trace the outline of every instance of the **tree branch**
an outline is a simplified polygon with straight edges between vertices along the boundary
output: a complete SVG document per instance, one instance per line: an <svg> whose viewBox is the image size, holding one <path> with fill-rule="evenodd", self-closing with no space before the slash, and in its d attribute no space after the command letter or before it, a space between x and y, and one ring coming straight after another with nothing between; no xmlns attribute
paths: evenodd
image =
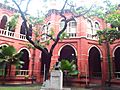
<svg viewBox="0 0 120 90"><path fill-rule="evenodd" d="M22 18L24 20L25 24L24 23L25 27L26 31L27 31L26 38L33 46L47 54L46 50L43 50L45 49L37 45L30 39L28 34L29 30L28 31L27 21L24 14L17 3L16 2L15 0L12 0L18 8Z"/></svg>
<svg viewBox="0 0 120 90"><path fill-rule="evenodd" d="M41 36L45 35L49 37L51 37L49 38L54 41L57 40L53 38L53 36L45 33L44 32Z"/></svg>
<svg viewBox="0 0 120 90"><path fill-rule="evenodd" d="M28 7L31 0L28 0L26 7L26 10L24 11L25 15L28 10Z"/></svg>

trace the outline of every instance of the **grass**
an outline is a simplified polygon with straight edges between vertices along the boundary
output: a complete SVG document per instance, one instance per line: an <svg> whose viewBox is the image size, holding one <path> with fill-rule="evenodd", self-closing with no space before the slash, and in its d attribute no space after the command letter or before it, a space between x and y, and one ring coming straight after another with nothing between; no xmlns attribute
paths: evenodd
<svg viewBox="0 0 120 90"><path fill-rule="evenodd" d="M1 85L0 88L0 90L40 90L40 87L42 86L38 85L18 85L20 86L14 85Z"/></svg>

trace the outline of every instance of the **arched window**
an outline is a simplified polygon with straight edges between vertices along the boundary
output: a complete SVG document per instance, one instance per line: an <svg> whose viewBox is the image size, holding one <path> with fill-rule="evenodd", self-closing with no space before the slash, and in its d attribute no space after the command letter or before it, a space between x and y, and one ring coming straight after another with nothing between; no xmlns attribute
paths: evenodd
<svg viewBox="0 0 120 90"><path fill-rule="evenodd" d="M4 15L1 20L0 25L1 30L2 29L6 29L7 17L8 16Z"/></svg>
<svg viewBox="0 0 120 90"><path fill-rule="evenodd" d="M32 24L29 24L29 30L28 34L31 39L32 37Z"/></svg>
<svg viewBox="0 0 120 90"><path fill-rule="evenodd" d="M60 25L60 30L62 30L65 24L64 20L61 20Z"/></svg>
<svg viewBox="0 0 120 90"><path fill-rule="evenodd" d="M20 34L24 34L25 35L26 34L25 27L25 22L23 20L20 30Z"/></svg>
<svg viewBox="0 0 120 90"><path fill-rule="evenodd" d="M87 31L89 34L93 34L93 26L91 21L89 20L87 20Z"/></svg>
<svg viewBox="0 0 120 90"><path fill-rule="evenodd" d="M42 38L41 36L42 41L45 41L47 39L47 35L46 34L48 33L48 29L47 25L43 25L42 30L41 34L42 32Z"/></svg>
<svg viewBox="0 0 120 90"><path fill-rule="evenodd" d="M69 33L76 33L77 23L75 20L73 20L69 22Z"/></svg>
<svg viewBox="0 0 120 90"><path fill-rule="evenodd" d="M98 22L95 22L95 29L98 30L100 29L100 26Z"/></svg>

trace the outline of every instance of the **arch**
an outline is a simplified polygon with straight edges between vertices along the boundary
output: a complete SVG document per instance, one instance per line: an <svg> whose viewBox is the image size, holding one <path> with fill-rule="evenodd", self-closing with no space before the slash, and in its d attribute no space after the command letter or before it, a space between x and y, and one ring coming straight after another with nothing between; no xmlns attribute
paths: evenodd
<svg viewBox="0 0 120 90"><path fill-rule="evenodd" d="M120 73L119 75L120 69L120 46L118 46L114 49L113 54L114 58L113 63L113 69L115 73L114 74L116 78L120 78Z"/></svg>
<svg viewBox="0 0 120 90"><path fill-rule="evenodd" d="M0 48L2 46L8 46L8 44L0 44Z"/></svg>
<svg viewBox="0 0 120 90"><path fill-rule="evenodd" d="M87 33L92 34L93 34L93 25L92 21L93 20L87 19Z"/></svg>
<svg viewBox="0 0 120 90"><path fill-rule="evenodd" d="M96 21L94 22L95 26L94 24L95 29L100 29L100 23L99 21ZM96 27L96 23L97 24L99 27Z"/></svg>
<svg viewBox="0 0 120 90"><path fill-rule="evenodd" d="M31 54L28 48L22 48L18 51L19 53L22 49L26 49L28 52L30 58L31 56Z"/></svg>
<svg viewBox="0 0 120 90"><path fill-rule="evenodd" d="M101 58L99 50L95 47L92 47L89 51L88 64L89 62L89 74L90 78L100 78L101 80L102 76L101 63ZM96 69L96 67L97 67L97 68Z"/></svg>
<svg viewBox="0 0 120 90"><path fill-rule="evenodd" d="M61 61L63 59L71 61L70 62L74 60L77 65L77 61L75 49L70 45L66 45L63 47L62 48L59 53L60 53L59 58L58 60Z"/></svg>
<svg viewBox="0 0 120 90"><path fill-rule="evenodd" d="M6 26L8 19L6 15L3 15L0 23L0 28L2 29L6 29Z"/></svg>
<svg viewBox="0 0 120 90"><path fill-rule="evenodd" d="M22 57L21 55L20 60L24 62L24 64L22 65L23 66L18 69L25 70L29 70L29 52L25 49L21 49L20 52L22 52Z"/></svg>
<svg viewBox="0 0 120 90"><path fill-rule="evenodd" d="M21 34L25 35L26 33L25 26L25 22L23 21L20 28L20 34Z"/></svg>
<svg viewBox="0 0 120 90"><path fill-rule="evenodd" d="M96 45L92 45L88 50L88 57L89 55L89 51L92 50L90 49L94 47L97 48L100 53L101 59L103 56L101 51Z"/></svg>
<svg viewBox="0 0 120 90"><path fill-rule="evenodd" d="M77 23L78 23L78 19L77 18L75 18L73 20L69 22L68 25L66 29L67 29L66 32L68 32L68 33L76 33L76 30L77 30ZM63 25L64 25L64 18L61 18L61 19L60 18L58 22L59 22L59 30L61 30L63 28ZM73 21L75 21L73 22ZM71 30L71 29L73 29ZM75 22L75 23L74 23ZM73 27L72 26L73 26ZM74 27L75 26L75 27Z"/></svg>
<svg viewBox="0 0 120 90"><path fill-rule="evenodd" d="M66 45L61 46L58 52L58 56L60 56L60 52L64 46L68 45L72 47L75 51L76 57L77 55L77 51L75 47L73 45L69 44L64 44Z"/></svg>
<svg viewBox="0 0 120 90"><path fill-rule="evenodd" d="M113 50L112 56L115 57L114 52L115 54L116 49L120 47L120 45L116 46Z"/></svg>

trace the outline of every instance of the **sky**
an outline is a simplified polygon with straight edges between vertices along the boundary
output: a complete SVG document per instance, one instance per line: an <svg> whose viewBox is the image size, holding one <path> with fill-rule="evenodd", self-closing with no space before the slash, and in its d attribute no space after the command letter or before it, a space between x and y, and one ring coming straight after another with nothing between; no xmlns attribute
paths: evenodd
<svg viewBox="0 0 120 90"><path fill-rule="evenodd" d="M37 16L38 10L40 12L42 9L45 13L47 10L48 9L61 9L61 8L63 5L63 1L66 1L64 0L48 0L48 2L46 3L43 2L43 0L31 0L31 1L28 8L28 13L34 16ZM74 0L73 0L77 6L81 5L85 5L89 7L94 3L98 5L98 4L102 4L102 2L100 2L104 0ZM28 0L23 0L22 5L21 3L21 8L24 12L26 5L26 1ZM120 0L111 0L114 4L118 4L119 3L120 5ZM10 2L13 0L7 0L9 1L9 5L13 6L14 5ZM3 1L5 0L0 0L1 3L5 2ZM17 0L18 2L21 0Z"/></svg>

